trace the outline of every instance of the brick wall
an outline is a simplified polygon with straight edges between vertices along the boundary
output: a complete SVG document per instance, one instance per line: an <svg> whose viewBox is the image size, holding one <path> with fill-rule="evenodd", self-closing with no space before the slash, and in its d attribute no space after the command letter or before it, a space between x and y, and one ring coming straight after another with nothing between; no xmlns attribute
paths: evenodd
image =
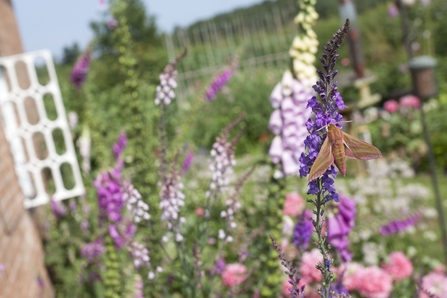
<svg viewBox="0 0 447 298"><path fill-rule="evenodd" d="M15 174L12 156L1 125L0 126L0 263L4 265L4 270L0 275L0 298L20 297L54 297L54 292L44 264L44 253L41 238L28 210L23 208L23 197ZM23 49L13 8L10 0L0 0L0 56L7 56L22 53ZM21 81L26 82L28 78L18 69ZM29 110L30 114L37 112ZM27 110L34 107L26 107Z"/></svg>

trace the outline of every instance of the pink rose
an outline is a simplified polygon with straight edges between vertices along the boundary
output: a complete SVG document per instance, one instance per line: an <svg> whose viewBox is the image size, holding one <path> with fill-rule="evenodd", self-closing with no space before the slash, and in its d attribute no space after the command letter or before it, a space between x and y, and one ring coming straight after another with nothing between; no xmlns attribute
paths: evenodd
<svg viewBox="0 0 447 298"><path fill-rule="evenodd" d="M393 100L389 100L384 103L384 109L390 113L392 114L392 113L396 112L399 108L399 104L396 100L392 99Z"/></svg>
<svg viewBox="0 0 447 298"><path fill-rule="evenodd" d="M304 252L302 256L302 262L300 268L301 273L303 282L307 284L315 282L321 281L323 277L320 271L315 267L319 262L323 262L323 257L318 249L314 249L309 252Z"/></svg>
<svg viewBox="0 0 447 298"><path fill-rule="evenodd" d="M351 263L346 263L342 264L338 270L338 275L342 275L343 277L342 283L347 290L349 291L354 290L358 290L360 286L359 279L361 275L360 273L364 270L364 268L361 264L353 262L349 262Z"/></svg>
<svg viewBox="0 0 447 298"><path fill-rule="evenodd" d="M420 106L420 102L419 98L413 95L408 95L401 97L400 100L399 100L402 107L411 108L417 108Z"/></svg>
<svg viewBox="0 0 447 298"><path fill-rule="evenodd" d="M294 193L290 193L286 195L285 202L283 208L283 214L295 217L301 214L304 210L305 206L305 202L302 197L298 194Z"/></svg>
<svg viewBox="0 0 447 298"><path fill-rule="evenodd" d="M392 276L395 281L399 281L408 277L413 273L413 266L411 262L405 255L405 254L399 251L395 251L397 252L393 252L389 255L389 259L387 263L382 263L382 267L388 274Z"/></svg>
<svg viewBox="0 0 447 298"><path fill-rule="evenodd" d="M369 298L386 298L390 295L392 288L392 277L386 272L380 268L375 266L365 268L359 272L358 280L359 284L359 288L358 290L362 297Z"/></svg>
<svg viewBox="0 0 447 298"><path fill-rule="evenodd" d="M422 289L423 289L429 293L436 296L437 297L447 297L447 276L443 274L435 272L432 272L422 278ZM421 290L419 298L430 298L427 294L422 291Z"/></svg>
<svg viewBox="0 0 447 298"><path fill-rule="evenodd" d="M245 281L246 278L247 280L248 274L246 274L247 269L244 265L237 263L233 263L235 264L227 264L224 269L221 276L222 276L222 280L224 285L227 286L235 286L240 284Z"/></svg>

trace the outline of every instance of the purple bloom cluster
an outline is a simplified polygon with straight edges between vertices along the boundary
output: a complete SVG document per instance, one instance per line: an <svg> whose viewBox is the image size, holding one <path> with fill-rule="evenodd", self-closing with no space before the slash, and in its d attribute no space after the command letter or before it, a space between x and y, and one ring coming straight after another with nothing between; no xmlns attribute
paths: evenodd
<svg viewBox="0 0 447 298"><path fill-rule="evenodd" d="M87 258L89 262L93 261L93 259L101 255L105 252L105 247L104 247L102 239L99 239L93 242L89 243L88 243L82 248L81 252L81 256Z"/></svg>
<svg viewBox="0 0 447 298"><path fill-rule="evenodd" d="M53 213L56 218L59 218L64 216L67 214L67 210L65 206L60 202L55 200L51 200L51 208Z"/></svg>
<svg viewBox="0 0 447 298"><path fill-rule="evenodd" d="M126 224L124 232L120 232L119 228L120 226L114 224L110 224L108 227L109 233L111 237L115 244L116 249L120 249L127 243L132 239L136 231L136 226L132 223L130 222Z"/></svg>
<svg viewBox="0 0 447 298"><path fill-rule="evenodd" d="M150 220L150 215L148 212L149 208L148 204L142 201L141 195L135 187L129 182L125 182L123 186L123 198L126 203L127 210L133 217L134 222L137 223L141 222L143 220Z"/></svg>
<svg viewBox="0 0 447 298"><path fill-rule="evenodd" d="M351 261L352 255L347 248L349 243L348 240L348 236L355 224L355 219L357 211L355 201L343 195L340 195L340 202L334 210L336 216L331 216L327 218L328 232L328 240L331 245L338 251L341 257L344 262Z"/></svg>
<svg viewBox="0 0 447 298"><path fill-rule="evenodd" d="M307 107L312 109L313 116L307 120L306 125L309 134L304 142L306 150L301 154L300 161L300 176L304 177L308 175L313 164L320 150L326 135L324 128L329 124L334 124L341 128L339 123L342 119L341 115L338 111L346 107L338 91L337 82L333 80L338 71L334 70L336 62L339 56L337 52L348 29L349 23L348 20L343 29L337 32L324 48L324 52L320 61L322 62L324 71L317 70L320 79L313 87L320 99L318 100L315 96L309 99ZM334 178L336 178L337 170L333 164L321 177L309 183L309 187L308 194L312 194L316 195L321 192L324 202L334 199L338 203L338 197L334 185ZM322 187L318 187L320 182Z"/></svg>
<svg viewBox="0 0 447 298"><path fill-rule="evenodd" d="M127 145L127 136L125 132L122 132L119 137L117 141L113 146L113 151L115 159L118 160L118 159L123 151Z"/></svg>
<svg viewBox="0 0 447 298"><path fill-rule="evenodd" d="M174 98L175 98L175 94L174 89L177 88L177 84L176 79L178 74L176 68L177 64L186 54L186 48L183 53L176 57L174 61L170 63L164 68L164 72L159 76L160 82L156 89L156 95L155 104L158 105L161 103L164 105L169 105Z"/></svg>
<svg viewBox="0 0 447 298"><path fill-rule="evenodd" d="M304 210L304 212L298 218L298 220L295 226L294 234L293 237L293 241L295 245L300 251L304 251L308 248L312 233L313 229L312 221L308 219L312 217L312 213L308 210Z"/></svg>
<svg viewBox="0 0 447 298"><path fill-rule="evenodd" d="M270 157L274 163L282 163L284 175L298 175L299 171L299 158L304 149L304 140L307 135L307 131L305 127L305 122L310 116L311 111L305 107L308 100L314 93L309 82L304 82L294 79L291 72L286 71L283 76L282 81L276 85L270 97L270 101L274 109L275 109L270 118L269 125L269 129L276 135L272 142L269 152Z"/></svg>
<svg viewBox="0 0 447 298"><path fill-rule="evenodd" d="M418 212L410 216L403 219L391 221L386 224L382 226L381 225L380 231L383 236L386 236L394 234L404 230L415 225L417 221L421 218L421 213Z"/></svg>
<svg viewBox="0 0 447 298"><path fill-rule="evenodd" d="M233 74L233 69L227 69L217 76L211 84L208 89L206 93L206 97L208 101L210 101L214 100L218 93L225 85L231 78Z"/></svg>
<svg viewBox="0 0 447 298"><path fill-rule="evenodd" d="M183 162L182 169L180 173L181 176L185 175L188 171L190 168L192 164L192 162L194 158L194 152L193 150L189 150Z"/></svg>
<svg viewBox="0 0 447 298"><path fill-rule="evenodd" d="M225 268L226 264L225 260L222 256L218 261L217 260L214 266L214 271L216 275L221 275Z"/></svg>
<svg viewBox="0 0 447 298"><path fill-rule="evenodd" d="M133 258L135 268L139 269L143 266L146 266L148 269L151 266L147 248L146 248L141 244L133 240L128 248L128 249L132 258Z"/></svg>
<svg viewBox="0 0 447 298"><path fill-rule="evenodd" d="M80 89L85 81L88 73L89 67L91 60L91 54L89 50L87 50L76 63L72 71L71 76L71 81L75 86L78 89Z"/></svg>
<svg viewBox="0 0 447 298"><path fill-rule="evenodd" d="M142 280L140 276L138 274L138 277L135 282L134 285L134 292L133 297L136 298L144 298L144 292L143 294L144 285Z"/></svg>
<svg viewBox="0 0 447 298"><path fill-rule="evenodd" d="M94 182L94 186L97 190L98 202L100 210L100 214L102 218L106 217L112 222L120 222L122 219L121 211L124 206L123 193L120 184L116 178L120 178L120 174L116 171L109 172L103 172L98 175Z"/></svg>

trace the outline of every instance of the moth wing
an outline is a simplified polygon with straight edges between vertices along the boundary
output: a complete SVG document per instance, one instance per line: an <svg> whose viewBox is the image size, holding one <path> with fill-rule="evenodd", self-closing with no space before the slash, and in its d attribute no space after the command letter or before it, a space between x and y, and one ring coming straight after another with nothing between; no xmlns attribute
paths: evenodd
<svg viewBox="0 0 447 298"><path fill-rule="evenodd" d="M310 182L318 178L323 175L325 171L329 168L334 161L334 159L328 137L326 137L325 141L324 141L319 153L311 169L308 177L308 181Z"/></svg>
<svg viewBox="0 0 447 298"><path fill-rule="evenodd" d="M344 132L343 133L343 141L346 147L345 152L347 157L362 160L369 160L383 157L380 150L374 146L366 142Z"/></svg>

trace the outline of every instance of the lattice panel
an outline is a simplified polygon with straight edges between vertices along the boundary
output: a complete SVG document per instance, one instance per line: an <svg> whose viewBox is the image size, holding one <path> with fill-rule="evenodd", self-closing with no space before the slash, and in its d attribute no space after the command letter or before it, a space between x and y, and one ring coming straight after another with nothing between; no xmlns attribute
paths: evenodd
<svg viewBox="0 0 447 298"><path fill-rule="evenodd" d="M62 99L52 58L49 51L41 51L0 58L0 107L4 130L14 158L16 171L20 185L25 196L25 207L29 208L48 203L50 199L61 200L81 195L85 192L84 188ZM42 83L42 74L46 69L47 73L43 75L47 81ZM50 193L49 189L53 189L54 193Z"/></svg>

